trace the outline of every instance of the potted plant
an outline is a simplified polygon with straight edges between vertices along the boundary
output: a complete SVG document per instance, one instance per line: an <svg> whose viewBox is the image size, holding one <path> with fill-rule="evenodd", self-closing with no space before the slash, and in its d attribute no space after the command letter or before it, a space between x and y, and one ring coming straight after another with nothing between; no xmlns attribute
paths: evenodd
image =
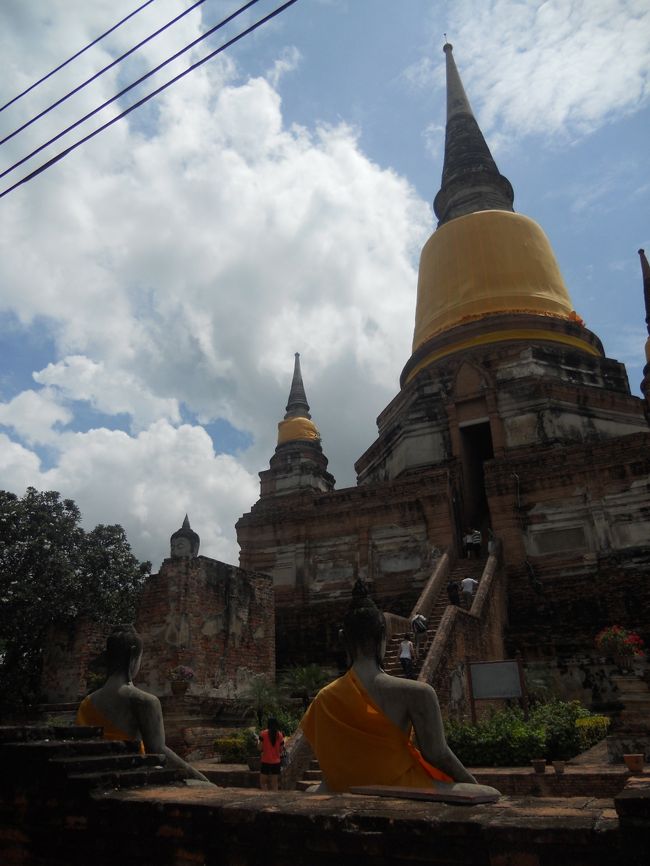
<svg viewBox="0 0 650 866"><path fill-rule="evenodd" d="M183 695L187 692L190 682L195 676L193 669L185 665L178 665L169 669L167 673L167 678L170 682L172 693L177 696Z"/></svg>
<svg viewBox="0 0 650 866"><path fill-rule="evenodd" d="M624 754L623 759L629 771L633 774L639 774L643 773L645 757L644 753L631 753L629 754Z"/></svg>
<svg viewBox="0 0 650 866"><path fill-rule="evenodd" d="M611 656L619 667L624 670L630 670L633 658L643 656L644 652L644 646L643 641L639 635L619 625L613 625L602 629L595 638L595 647L606 655Z"/></svg>

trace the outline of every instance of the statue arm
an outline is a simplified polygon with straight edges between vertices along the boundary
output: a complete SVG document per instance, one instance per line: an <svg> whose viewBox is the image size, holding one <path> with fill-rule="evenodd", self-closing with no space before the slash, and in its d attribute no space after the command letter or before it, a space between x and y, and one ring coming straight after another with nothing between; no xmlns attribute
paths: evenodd
<svg viewBox="0 0 650 866"><path fill-rule="evenodd" d="M205 776L186 762L165 744L165 735L162 711L159 699L155 695L143 694L132 699L132 705L142 737L146 753L157 754L164 754L169 764L185 771L188 777L207 782L210 782Z"/></svg>
<svg viewBox="0 0 650 866"><path fill-rule="evenodd" d="M476 784L476 780L468 771L449 747L446 741L442 718L436 693L431 686L423 684L417 684L417 688L410 690L410 715L420 750L424 758L431 764L446 773L456 782L466 782Z"/></svg>

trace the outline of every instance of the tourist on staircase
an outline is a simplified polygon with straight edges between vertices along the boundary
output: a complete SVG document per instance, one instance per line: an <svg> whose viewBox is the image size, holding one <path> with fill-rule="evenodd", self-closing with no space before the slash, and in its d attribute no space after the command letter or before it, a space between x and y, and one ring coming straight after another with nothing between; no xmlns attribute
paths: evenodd
<svg viewBox="0 0 650 866"><path fill-rule="evenodd" d="M419 660L420 654L420 646L422 642L426 637L427 627L427 620L421 612L417 611L411 622L411 628L414 636L415 658Z"/></svg>
<svg viewBox="0 0 650 866"><path fill-rule="evenodd" d="M400 644L399 660L405 677L413 680L413 663L415 652L413 644L408 634L404 634L403 638Z"/></svg>

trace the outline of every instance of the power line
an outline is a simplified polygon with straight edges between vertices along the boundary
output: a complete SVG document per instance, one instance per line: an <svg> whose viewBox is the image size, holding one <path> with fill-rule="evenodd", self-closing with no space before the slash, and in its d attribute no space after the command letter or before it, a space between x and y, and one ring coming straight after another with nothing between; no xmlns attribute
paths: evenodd
<svg viewBox="0 0 650 866"><path fill-rule="evenodd" d="M80 84L9 134L0 140L0 146L25 129L88 85L161 33L204 2L206 0L199 0L144 39Z"/></svg>
<svg viewBox="0 0 650 866"><path fill-rule="evenodd" d="M103 33L74 54L58 66L2 106L0 108L0 112L14 103L75 59L115 30L147 6L151 4L155 0L147 0L144 3Z"/></svg>
<svg viewBox="0 0 650 866"><path fill-rule="evenodd" d="M288 0L286 2L203 58L193 64L185 70L107 122L43 164L22 179L0 193L0 199L23 184L29 181L62 159L78 147L105 129L124 117L179 80L252 32L297 2L297 0Z"/></svg>
<svg viewBox="0 0 650 866"><path fill-rule="evenodd" d="M89 112L6 169L0 173L0 179L5 176L75 128L115 101L151 76L221 28L250 7L256 4L260 0L250 0L244 5L193 41L157 66Z"/></svg>

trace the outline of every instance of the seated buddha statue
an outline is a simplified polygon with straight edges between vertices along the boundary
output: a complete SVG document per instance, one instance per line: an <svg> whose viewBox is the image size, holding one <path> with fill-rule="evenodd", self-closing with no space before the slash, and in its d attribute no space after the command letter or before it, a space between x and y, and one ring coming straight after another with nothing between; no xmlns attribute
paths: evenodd
<svg viewBox="0 0 650 866"><path fill-rule="evenodd" d="M161 703L157 697L134 686L133 681L139 671L143 649L142 640L132 626L119 626L109 635L106 646L107 678L103 686L84 698L77 711L76 723L80 725L102 726L104 739L139 741L141 753L162 754L166 756L167 763L184 771L187 777L209 782L206 777L181 758L166 745Z"/></svg>
<svg viewBox="0 0 650 866"><path fill-rule="evenodd" d="M351 665L347 673L324 688L318 693L302 719L301 726L317 757L325 780L320 790L344 792L354 787L379 786L435 789L436 793L462 795L473 794L496 800L500 793L493 788L479 784L447 745L438 699L434 690L429 684L389 675L382 668L386 644L385 618L369 597L363 583L358 580L353 590L352 603L344 619L342 635ZM412 731L416 734L417 748L412 741Z"/></svg>

